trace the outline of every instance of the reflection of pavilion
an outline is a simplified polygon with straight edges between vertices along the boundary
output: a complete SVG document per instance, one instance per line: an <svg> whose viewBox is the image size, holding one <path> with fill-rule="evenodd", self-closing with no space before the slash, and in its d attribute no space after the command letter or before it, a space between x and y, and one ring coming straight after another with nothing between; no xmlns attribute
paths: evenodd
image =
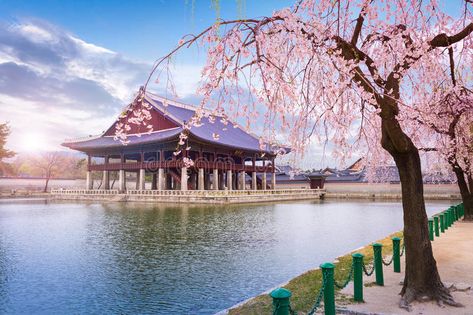
<svg viewBox="0 0 473 315"><path fill-rule="evenodd" d="M134 112L128 111L100 136L73 141L66 141L63 145L72 149L85 152L88 156L87 189L93 189L92 172L103 172L102 189L110 190L110 172L118 172L120 191L126 191L126 172L135 172L137 176L136 186L138 190L145 190L146 173L152 175L152 190L216 190L275 189L276 181L274 163L276 149L265 143L262 147L258 138L246 132L242 128L220 116L204 115L201 121L201 126L193 126L186 131L184 127L196 112L194 107L169 100L147 93L143 101L150 105L150 119L140 124L133 124ZM117 124L130 125L127 134L126 145L114 137ZM188 138L179 145L182 131L188 132ZM250 184L246 188L246 175L251 176ZM92 159L101 161L101 164L92 164ZM184 163L186 159L192 160L194 164ZM267 177L267 173L272 173L270 183ZM152 127L151 132L146 127L149 123ZM180 153L175 155L177 149Z"/></svg>

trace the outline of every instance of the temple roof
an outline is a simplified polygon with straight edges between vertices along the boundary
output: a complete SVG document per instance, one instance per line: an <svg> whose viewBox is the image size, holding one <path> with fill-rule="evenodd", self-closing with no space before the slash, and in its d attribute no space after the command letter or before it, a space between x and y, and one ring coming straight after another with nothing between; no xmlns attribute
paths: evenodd
<svg viewBox="0 0 473 315"><path fill-rule="evenodd" d="M196 108L173 100L166 99L151 93L146 93L145 97L145 101L151 105L153 110L160 116L160 122L169 121L166 125L166 129L160 129L154 120L150 122L153 126L153 132L143 132L136 134L129 134L127 137L128 144L126 146L146 144L166 140L177 139L183 128L182 126L191 119L195 112ZM201 121L201 126L192 126L189 130L189 139L194 138L201 141L216 145L226 146L243 150L261 152L273 153L275 147L265 143L265 150L261 150L258 137L247 132L240 126L229 121L225 124L222 120L222 117L215 116L214 122L210 122L209 117L204 116ZM98 136L75 140L65 141L62 145L73 149L83 151L94 150L92 149L126 147L120 140L115 140L113 132L116 121L106 132ZM220 139L214 139L214 135L218 135ZM168 129L170 123L174 126ZM288 153L290 148L285 148Z"/></svg>

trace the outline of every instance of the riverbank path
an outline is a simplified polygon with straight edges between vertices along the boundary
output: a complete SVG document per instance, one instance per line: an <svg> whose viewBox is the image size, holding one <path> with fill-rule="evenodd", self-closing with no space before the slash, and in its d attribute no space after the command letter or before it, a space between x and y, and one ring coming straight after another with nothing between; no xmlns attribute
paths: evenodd
<svg viewBox="0 0 473 315"><path fill-rule="evenodd" d="M374 285L364 286L364 293L365 303L344 305L344 307L356 314L407 314L411 315L430 314L441 315L446 314L473 315L473 222L466 222L458 221L438 238L434 239L432 243L434 254L442 281L450 288L455 301L462 303L465 307L458 308L449 306L439 307L435 301L421 302L413 302L411 313L399 308L400 292L402 287L404 261L401 262L401 273L394 273L392 267L384 267L384 287ZM341 293L350 297L353 293L353 285L351 282ZM374 275L370 277L364 277L364 284L375 283Z"/></svg>

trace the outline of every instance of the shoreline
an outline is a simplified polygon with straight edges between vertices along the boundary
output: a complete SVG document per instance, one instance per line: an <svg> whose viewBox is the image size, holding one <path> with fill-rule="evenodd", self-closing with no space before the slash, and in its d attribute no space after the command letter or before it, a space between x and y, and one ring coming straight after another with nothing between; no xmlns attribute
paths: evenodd
<svg viewBox="0 0 473 315"><path fill-rule="evenodd" d="M313 299L315 294L319 289L322 282L322 272L320 267L314 267L292 278L285 282L238 303L230 307L216 313L217 315L266 314L271 314L272 308L272 301L268 294L274 289L280 287L284 287L288 289L292 292L291 303L291 307L299 313L305 314L312 305ZM336 270L334 275L336 280L340 281L345 278L351 267L352 259L351 255L356 252L363 253L365 265L369 265L373 260L373 252L371 244L375 243L379 243L383 244L383 256L392 255L392 237L403 237L403 232L399 231L389 235L382 239L374 241L364 246L358 247L343 255L336 257L333 261ZM341 290L335 289L336 294ZM306 303L310 300L310 304Z"/></svg>
<svg viewBox="0 0 473 315"><path fill-rule="evenodd" d="M247 202L255 203L260 202L289 200L328 199L340 200L355 199L384 200L401 200L401 184L381 183L326 183L320 195L306 196L300 197L292 195L294 191L305 191L306 195L309 189L281 188L276 190L290 192L291 196L286 196L282 198L274 198L270 199L255 197L266 193L259 191L255 192L251 190L239 191L233 191L228 195L224 190L216 191L191 191L182 193L178 191L165 191L161 192L150 190L146 190L137 194L133 195L134 187L129 186L129 192L118 197L116 191L113 196L109 192L107 197L99 196L105 194L103 190L98 190L95 195L82 197L90 201L132 201L182 203L192 203L197 201L190 198L181 198L183 194L208 195L204 203L224 204L229 203L240 203L232 200L238 194L246 195L251 193L253 198L245 198ZM0 183L0 199L26 198L37 197L52 198L52 193L42 193L43 180L16 180L2 179ZM423 184L425 200L460 200L461 196L457 184ZM84 187L83 180L64 180L52 179L50 183L50 191L66 190L82 192L86 190L77 187ZM61 199L78 200L82 198L70 196ZM167 195L163 198L157 196L163 194Z"/></svg>

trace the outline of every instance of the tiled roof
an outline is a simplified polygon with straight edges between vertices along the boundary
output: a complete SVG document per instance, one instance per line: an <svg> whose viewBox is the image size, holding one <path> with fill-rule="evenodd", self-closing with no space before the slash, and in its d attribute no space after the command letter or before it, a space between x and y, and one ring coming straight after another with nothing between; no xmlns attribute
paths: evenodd
<svg viewBox="0 0 473 315"><path fill-rule="evenodd" d="M221 117L216 116L212 124L208 117L202 117L201 126L192 126L190 130L190 136L209 143L245 150L272 153L276 148L266 144L265 150L261 150L258 138L242 129L239 125L233 124L232 122L224 123ZM192 106L183 104L176 101L168 100L153 94L147 93L145 98L155 109L181 126L192 118L196 109ZM73 149L82 150L104 147L117 147L122 146L119 140L113 140L113 137L103 136L79 141L66 141L63 145ZM139 136L135 135L128 136L127 141L129 141L128 145L140 144L168 139L178 135L182 130L182 126L178 128L163 130ZM218 140L214 139L214 135L218 135ZM285 148L288 153L290 148ZM166 102L166 107L163 103Z"/></svg>
<svg viewBox="0 0 473 315"><path fill-rule="evenodd" d="M101 136L89 140L73 141L63 143L63 145L72 149L81 150L85 150L97 148L101 147L106 148L116 147L120 147L125 146L118 140L114 140L114 136ZM181 126L177 128L170 129L153 132L149 134L133 135L129 135L127 139L130 143L135 144L144 144L169 139L177 136L182 130Z"/></svg>

